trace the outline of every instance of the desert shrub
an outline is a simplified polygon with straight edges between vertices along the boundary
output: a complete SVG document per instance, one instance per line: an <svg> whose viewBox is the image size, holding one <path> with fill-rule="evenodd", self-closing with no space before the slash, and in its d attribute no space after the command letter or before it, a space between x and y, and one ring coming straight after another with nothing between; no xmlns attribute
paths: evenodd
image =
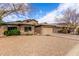
<svg viewBox="0 0 79 59"><path fill-rule="evenodd" d="M20 31L16 29L12 30L10 30L4 31L4 35L9 36L16 35L20 35Z"/></svg>
<svg viewBox="0 0 79 59"><path fill-rule="evenodd" d="M72 31L68 30L67 29L67 33L70 33Z"/></svg>
<svg viewBox="0 0 79 59"><path fill-rule="evenodd" d="M66 33L65 30L59 30L58 33Z"/></svg>
<svg viewBox="0 0 79 59"><path fill-rule="evenodd" d="M63 28L62 29L58 31L58 33L62 33L67 34L65 33L70 33L70 30Z"/></svg>

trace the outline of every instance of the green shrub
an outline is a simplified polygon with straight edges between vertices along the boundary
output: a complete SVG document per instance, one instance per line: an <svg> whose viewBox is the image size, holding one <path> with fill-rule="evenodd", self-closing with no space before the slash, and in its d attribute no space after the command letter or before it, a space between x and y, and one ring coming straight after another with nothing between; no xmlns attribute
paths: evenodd
<svg viewBox="0 0 79 59"><path fill-rule="evenodd" d="M20 35L20 31L16 29L12 30L10 30L4 31L4 35L9 36L16 35Z"/></svg>

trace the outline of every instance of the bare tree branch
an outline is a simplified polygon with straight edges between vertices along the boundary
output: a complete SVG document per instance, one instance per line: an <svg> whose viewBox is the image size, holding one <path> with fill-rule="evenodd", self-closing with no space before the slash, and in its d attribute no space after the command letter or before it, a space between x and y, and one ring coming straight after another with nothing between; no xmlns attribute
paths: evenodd
<svg viewBox="0 0 79 59"><path fill-rule="evenodd" d="M0 4L0 17L3 18L11 14L16 14L14 13L23 14L28 11L29 11L30 8L28 8L30 7L23 3L2 3L4 4Z"/></svg>
<svg viewBox="0 0 79 59"><path fill-rule="evenodd" d="M76 9L71 10L73 9L68 8L63 14L63 16L60 20L59 18L60 23L61 21L66 23L66 24L70 26L71 25L76 26L78 24L79 18L79 12L78 14Z"/></svg>

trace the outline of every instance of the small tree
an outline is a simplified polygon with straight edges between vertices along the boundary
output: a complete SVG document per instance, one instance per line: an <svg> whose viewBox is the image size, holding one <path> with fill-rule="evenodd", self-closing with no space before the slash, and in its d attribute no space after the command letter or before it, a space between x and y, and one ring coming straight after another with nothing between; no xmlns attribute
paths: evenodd
<svg viewBox="0 0 79 59"><path fill-rule="evenodd" d="M67 10L63 12L63 17L59 19L55 18L59 21L57 22L61 22L61 21L65 23L68 30L70 28L75 29L77 27L79 19L79 12L78 14L76 9L72 9L68 8Z"/></svg>

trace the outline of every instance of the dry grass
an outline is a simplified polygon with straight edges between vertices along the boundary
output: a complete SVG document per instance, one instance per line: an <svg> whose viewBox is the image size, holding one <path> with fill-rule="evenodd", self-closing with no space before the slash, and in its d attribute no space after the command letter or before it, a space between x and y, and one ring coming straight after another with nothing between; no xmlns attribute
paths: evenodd
<svg viewBox="0 0 79 59"><path fill-rule="evenodd" d="M68 39L59 37L49 36L10 36L12 37L8 37L0 38L0 55L44 55L42 56L46 55L50 55L48 56L55 55L66 55L72 48L74 46L79 43L79 41L73 40Z"/></svg>

